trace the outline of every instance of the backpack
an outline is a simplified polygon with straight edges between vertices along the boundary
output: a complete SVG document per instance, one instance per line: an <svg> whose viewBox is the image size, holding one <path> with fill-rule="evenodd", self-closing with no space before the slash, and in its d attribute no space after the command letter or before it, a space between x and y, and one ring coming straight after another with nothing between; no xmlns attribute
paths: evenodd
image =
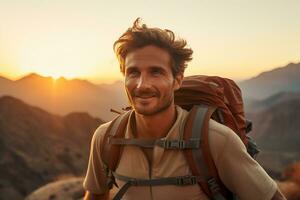
<svg viewBox="0 0 300 200"><path fill-rule="evenodd" d="M109 188L116 186L115 178L125 181L125 185L121 188L115 196L114 200L121 199L129 187L133 185L138 186L153 185L177 185L181 186L186 185L199 184L202 189L210 199L219 200L234 199L235 197L224 185L220 179L209 148L208 139L208 126L210 118L229 127L238 135L245 145L249 154L253 157L259 152L256 145L247 134L252 128L252 123L245 119L241 90L232 80L215 76L196 75L184 78L181 88L174 93L174 103L189 111L189 113L184 127L183 140L172 140L158 139L154 140L136 139L124 139L125 131L131 110L125 112L116 117L111 123L106 132L101 147L101 156L105 173L107 177L107 184ZM115 173L122 151L124 145L136 145L145 148L152 148L157 145L166 149L176 149L182 150L192 173L190 176L161 178L159 179L136 179Z"/></svg>

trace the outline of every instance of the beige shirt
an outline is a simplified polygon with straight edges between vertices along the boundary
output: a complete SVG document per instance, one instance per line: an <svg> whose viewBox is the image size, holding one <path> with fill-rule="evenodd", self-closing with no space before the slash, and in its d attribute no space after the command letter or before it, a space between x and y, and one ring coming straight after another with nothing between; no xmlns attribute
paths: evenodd
<svg viewBox="0 0 300 200"><path fill-rule="evenodd" d="M244 145L238 136L230 129L210 119L209 126L209 143L213 159L223 183L242 200L267 200L271 199L277 189L276 184L267 174L257 162L250 157ZM159 178L192 175L183 153L179 150L166 150L156 145L153 150L153 159L152 166L149 166L147 158L141 148L136 146L125 146L118 166L116 172L119 174L135 178L149 179L149 169L151 172L151 178ZM177 200L207 200L208 198L198 185L183 186L166 185L162 186L133 186L128 189L122 199L135 200L141 199L148 200L164 200L168 199ZM102 124L95 132L91 144L91 149L87 173L83 185L85 189L93 193L100 194L108 190L105 184L105 176L102 169L100 147L104 135L110 123ZM178 139L182 138L183 128L188 112L176 105L177 113L177 119L165 138L168 139ZM124 138L133 138L131 127L128 123ZM118 185L122 186L124 182L117 180Z"/></svg>

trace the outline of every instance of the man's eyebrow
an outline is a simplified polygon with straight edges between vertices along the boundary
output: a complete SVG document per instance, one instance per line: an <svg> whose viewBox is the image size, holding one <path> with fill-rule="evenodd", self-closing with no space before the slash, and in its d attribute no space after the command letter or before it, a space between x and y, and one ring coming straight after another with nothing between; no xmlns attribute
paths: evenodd
<svg viewBox="0 0 300 200"><path fill-rule="evenodd" d="M148 70L157 70L164 71L165 73L166 69L161 66L157 65L151 65L153 66L149 66ZM138 67L135 65L131 65L133 66L127 66L125 70L126 71L138 70Z"/></svg>
<svg viewBox="0 0 300 200"><path fill-rule="evenodd" d="M130 66L126 66L126 69L137 68L137 66L136 65L132 65Z"/></svg>
<svg viewBox="0 0 300 200"><path fill-rule="evenodd" d="M137 66L129 66L125 68L125 71L130 71L138 69L137 68Z"/></svg>
<svg viewBox="0 0 300 200"><path fill-rule="evenodd" d="M162 66L152 65L154 66L150 66L150 70L157 70L166 71L165 68L161 67Z"/></svg>

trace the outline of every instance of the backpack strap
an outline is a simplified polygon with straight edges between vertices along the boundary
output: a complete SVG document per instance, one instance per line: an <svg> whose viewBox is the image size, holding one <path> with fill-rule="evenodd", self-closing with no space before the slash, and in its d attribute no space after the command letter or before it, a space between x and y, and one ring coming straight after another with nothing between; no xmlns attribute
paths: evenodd
<svg viewBox="0 0 300 200"><path fill-rule="evenodd" d="M212 115L216 110L216 108L211 106L203 105L195 105L191 110L187 119L184 130L184 139L187 140L191 139L195 140L199 140L201 144L201 148L197 149L193 149L184 151L185 156L189 165L193 175L204 177L202 178L207 181L204 182L198 182L206 194L216 200L225 200L223 192L223 186L217 177L219 177L210 151L208 138L209 128L209 121Z"/></svg>
<svg viewBox="0 0 300 200"><path fill-rule="evenodd" d="M115 181L115 179L112 172L115 171L116 168L119 162L121 153L122 153L123 149L121 146L117 145L113 145L109 142L112 137L117 138L124 138L125 134L126 127L129 119L130 113L133 111L128 111L118 116L112 121L107 130L101 145L101 157L104 169L107 179L107 186L111 189L114 185L118 187L118 186Z"/></svg>
<svg viewBox="0 0 300 200"><path fill-rule="evenodd" d="M201 177L197 176L192 176L194 175L188 176L168 177L163 178L151 179L139 179L125 176L115 173L114 172L114 177L125 182L126 182L123 186L117 193L114 197L113 200L120 200L129 188L129 187L134 186L151 186L170 185L185 186L190 185L194 185L204 181Z"/></svg>
<svg viewBox="0 0 300 200"><path fill-rule="evenodd" d="M144 139L132 138L128 139L120 138L110 138L109 143L115 145L133 145L138 146L144 148L154 148L154 146L157 146L161 147L165 149L177 149L181 150L186 149L198 149L200 146L199 140L195 140L191 138L189 141L181 140L176 140L156 139Z"/></svg>

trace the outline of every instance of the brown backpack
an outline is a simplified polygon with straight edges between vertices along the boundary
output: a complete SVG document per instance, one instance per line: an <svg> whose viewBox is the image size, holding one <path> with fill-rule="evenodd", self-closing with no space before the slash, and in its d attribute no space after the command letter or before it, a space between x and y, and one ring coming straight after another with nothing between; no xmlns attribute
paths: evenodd
<svg viewBox="0 0 300 200"><path fill-rule="evenodd" d="M102 150L102 159L105 169L107 177L107 184L110 188L115 182L115 177L126 182L113 199L120 199L131 185L165 185L169 184L178 185L184 185L199 184L205 193L212 199L218 200L233 199L233 194L225 187L220 179L209 148L208 139L208 129L209 119L211 118L231 128L241 139L247 148L249 154L253 156L258 153L255 143L245 134L251 130L251 123L245 119L242 96L241 91L234 81L224 78L213 76L202 76L198 75L184 78L181 88L175 92L175 103L190 112L189 113L184 129L183 140L160 140L124 139L126 125L131 111L121 114L112 121L105 135L103 143L101 146ZM136 145L145 148L152 148L157 145L167 149L179 149L183 151L192 172L193 176L163 178L159 179L135 179L114 173L120 159L123 145Z"/></svg>

